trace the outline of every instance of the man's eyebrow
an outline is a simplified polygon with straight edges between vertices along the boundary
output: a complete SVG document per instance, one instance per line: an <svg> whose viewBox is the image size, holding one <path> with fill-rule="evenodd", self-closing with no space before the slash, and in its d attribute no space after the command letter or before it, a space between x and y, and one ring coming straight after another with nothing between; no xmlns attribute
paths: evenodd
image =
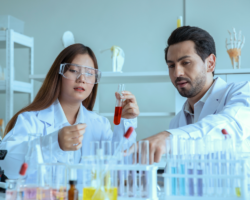
<svg viewBox="0 0 250 200"><path fill-rule="evenodd" d="M178 62L186 58L191 57L189 56L184 56L182 57L177 60ZM165 62L170 63L174 63L174 61L168 60Z"/></svg>

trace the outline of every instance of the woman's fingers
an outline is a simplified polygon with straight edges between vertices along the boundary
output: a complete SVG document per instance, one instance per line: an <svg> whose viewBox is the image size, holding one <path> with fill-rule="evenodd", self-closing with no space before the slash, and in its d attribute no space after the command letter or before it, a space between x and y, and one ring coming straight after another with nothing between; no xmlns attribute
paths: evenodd
<svg viewBox="0 0 250 200"><path fill-rule="evenodd" d="M130 118L134 118L138 116L140 112L139 113L139 108L137 104L133 103L129 103L125 105L124 106L122 112L122 117L125 118L129 119Z"/></svg>
<svg viewBox="0 0 250 200"><path fill-rule="evenodd" d="M80 148L82 143L84 133L85 133L86 124L77 124L79 125L68 126L61 129L58 134L58 142L61 149L65 151L69 151L76 150Z"/></svg>
<svg viewBox="0 0 250 200"><path fill-rule="evenodd" d="M121 100L122 99L133 103L137 103L136 100L135 96L130 92L129 91L126 91L122 92Z"/></svg>

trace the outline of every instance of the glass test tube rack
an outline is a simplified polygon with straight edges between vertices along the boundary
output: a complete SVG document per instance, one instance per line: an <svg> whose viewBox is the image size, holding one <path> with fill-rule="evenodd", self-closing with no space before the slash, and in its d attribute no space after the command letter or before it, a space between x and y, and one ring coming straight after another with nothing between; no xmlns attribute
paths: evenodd
<svg viewBox="0 0 250 200"><path fill-rule="evenodd" d="M161 175L164 177L164 191L158 199L189 200L197 199L210 200L219 200L223 199L232 200L245 200L250 198L248 192L247 183L247 179L246 160L220 160L216 159L206 160L199 159L190 161L190 159L179 159L169 158L166 165L165 173Z"/></svg>

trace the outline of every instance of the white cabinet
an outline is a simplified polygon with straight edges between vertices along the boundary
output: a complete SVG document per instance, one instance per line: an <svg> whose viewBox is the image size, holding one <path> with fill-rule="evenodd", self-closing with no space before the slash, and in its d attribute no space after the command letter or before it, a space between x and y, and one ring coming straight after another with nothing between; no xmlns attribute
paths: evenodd
<svg viewBox="0 0 250 200"><path fill-rule="evenodd" d="M0 48L2 49L6 49L6 69L5 80L1 80L0 83L0 92L2 93L6 93L6 108L5 119L7 123L10 120L13 115L13 108L14 92L23 93L28 93L30 96L30 103L33 99L33 79L29 82L16 81L14 78L14 48L29 48L30 52L29 63L30 74L32 75L34 71L33 69L34 63L34 39L32 38L16 32L10 29L5 31L0 31ZM15 75L18 76L18 74Z"/></svg>

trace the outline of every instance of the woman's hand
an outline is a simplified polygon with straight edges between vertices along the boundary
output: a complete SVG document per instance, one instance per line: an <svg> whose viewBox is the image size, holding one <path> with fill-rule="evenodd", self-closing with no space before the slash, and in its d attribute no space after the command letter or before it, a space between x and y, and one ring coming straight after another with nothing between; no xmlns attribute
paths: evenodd
<svg viewBox="0 0 250 200"><path fill-rule="evenodd" d="M128 91L124 91L122 92L123 96L120 97L120 94L116 92L115 94L117 99L121 99L126 100L123 103L122 108L123 106L122 113L122 118L130 119L135 118L139 115L139 108L137 104L135 96L132 93Z"/></svg>
<svg viewBox="0 0 250 200"><path fill-rule="evenodd" d="M64 151L75 151L81 148L82 146L82 142L84 135L86 126L88 126L85 124L77 124L79 125L67 126L65 127L60 130L58 134L58 140L60 148Z"/></svg>

